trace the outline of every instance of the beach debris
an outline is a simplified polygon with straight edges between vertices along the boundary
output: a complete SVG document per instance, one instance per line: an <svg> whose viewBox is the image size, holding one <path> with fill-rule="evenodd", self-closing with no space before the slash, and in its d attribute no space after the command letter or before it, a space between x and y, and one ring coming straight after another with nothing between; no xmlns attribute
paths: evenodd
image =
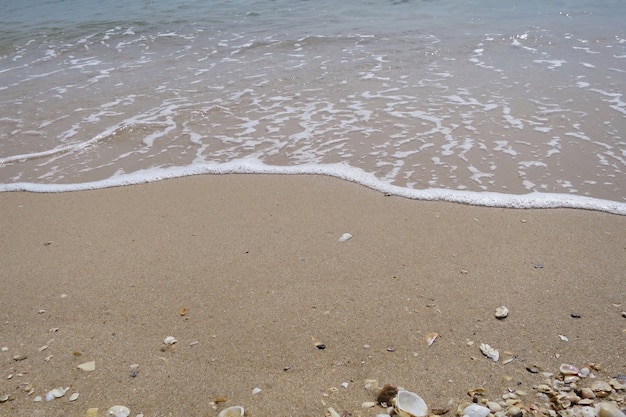
<svg viewBox="0 0 626 417"><path fill-rule="evenodd" d="M241 406L233 406L226 408L219 413L217 417L240 417L244 416L244 408Z"/></svg>
<svg viewBox="0 0 626 417"><path fill-rule="evenodd" d="M69 402L73 402L77 400L79 397L79 393L76 392L72 394L69 398Z"/></svg>
<svg viewBox="0 0 626 417"><path fill-rule="evenodd" d="M534 268L539 269L543 269L544 267L544 265L540 263L536 263L534 266Z"/></svg>
<svg viewBox="0 0 626 417"><path fill-rule="evenodd" d="M262 392L262 389L257 387L256 387L252 389L252 395L256 395Z"/></svg>
<svg viewBox="0 0 626 417"><path fill-rule="evenodd" d="M418 395L412 392L404 390L399 390L396 396L392 400L392 405L397 416L404 417L422 417L428 415L428 408L424 400Z"/></svg>
<svg viewBox="0 0 626 417"><path fill-rule="evenodd" d="M501 306L497 308L496 307L495 316L496 318L500 320L501 320L505 319L508 315L509 313L509 309L505 306Z"/></svg>
<svg viewBox="0 0 626 417"><path fill-rule="evenodd" d="M569 340L569 338L567 336L559 334L558 337L563 341L568 342Z"/></svg>
<svg viewBox="0 0 626 417"><path fill-rule="evenodd" d="M327 415L331 417L341 417L341 416L333 407L329 407L327 410L328 414Z"/></svg>
<svg viewBox="0 0 626 417"><path fill-rule="evenodd" d="M435 341L438 337L440 335L436 332L429 332L425 337L426 342L428 347L430 347Z"/></svg>
<svg viewBox="0 0 626 417"><path fill-rule="evenodd" d="M395 352L396 350L396 348L392 346L388 346L386 349L387 352Z"/></svg>
<svg viewBox="0 0 626 417"><path fill-rule="evenodd" d="M177 343L177 339L175 337L171 336L168 336L163 340L163 344L167 346L171 346Z"/></svg>
<svg viewBox="0 0 626 417"><path fill-rule="evenodd" d="M338 240L340 242L344 242L350 240L352 237L353 236L349 233L343 233Z"/></svg>
<svg viewBox="0 0 626 417"><path fill-rule="evenodd" d="M179 311L179 315L182 316L186 316L188 312L188 309L186 308L181 308Z"/></svg>
<svg viewBox="0 0 626 417"><path fill-rule="evenodd" d="M78 365L77 368L88 372L93 371L97 368L96 367L95 361L90 361Z"/></svg>
<svg viewBox="0 0 626 417"><path fill-rule="evenodd" d="M47 393L45 399L46 401L50 401L56 398L60 398L64 396L65 394L69 389L69 387L65 388L57 388L53 389Z"/></svg>
<svg viewBox="0 0 626 417"><path fill-rule="evenodd" d="M597 417L626 417L626 414L615 405L611 402L600 402L595 408L595 412Z"/></svg>
<svg viewBox="0 0 626 417"><path fill-rule="evenodd" d="M564 363L560 365L559 370L561 374L565 376L570 375L579 375L580 371L579 369L574 366L569 364Z"/></svg>
<svg viewBox="0 0 626 417"><path fill-rule="evenodd" d="M499 358L499 351L496 349L485 343L481 343L479 347L482 354L495 362L498 362Z"/></svg>
<svg viewBox="0 0 626 417"><path fill-rule="evenodd" d="M471 404L463 409L462 414L465 417L487 417L491 411L488 407L477 404Z"/></svg>
<svg viewBox="0 0 626 417"><path fill-rule="evenodd" d="M124 406L119 405L115 405L115 406L110 407L107 412L108 417L109 416L118 417L128 417L130 414L130 409Z"/></svg>
<svg viewBox="0 0 626 417"><path fill-rule="evenodd" d="M574 312L570 314L570 317L577 319L581 318L581 314L579 313Z"/></svg>
<svg viewBox="0 0 626 417"><path fill-rule="evenodd" d="M376 398L376 402L382 406L386 406L392 404L392 399L396 397L398 393L398 388L391 384L385 384L378 392Z"/></svg>

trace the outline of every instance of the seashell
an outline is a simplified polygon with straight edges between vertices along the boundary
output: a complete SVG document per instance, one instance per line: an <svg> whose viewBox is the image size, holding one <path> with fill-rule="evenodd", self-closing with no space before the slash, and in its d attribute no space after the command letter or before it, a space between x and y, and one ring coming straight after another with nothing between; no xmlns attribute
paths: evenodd
<svg viewBox="0 0 626 417"><path fill-rule="evenodd" d="M337 240L340 242L344 242L352 238L352 235L349 233L345 233Z"/></svg>
<svg viewBox="0 0 626 417"><path fill-rule="evenodd" d="M84 371L94 371L96 367L95 365L95 361L91 361L89 362L83 363L77 366L78 369L80 369Z"/></svg>
<svg viewBox="0 0 626 417"><path fill-rule="evenodd" d="M534 387L538 392L551 395L555 394L553 388L546 384L541 384Z"/></svg>
<svg viewBox="0 0 626 417"><path fill-rule="evenodd" d="M56 388L48 392L45 397L46 401L50 401L56 398L60 398L64 396L67 390L67 389L60 388Z"/></svg>
<svg viewBox="0 0 626 417"><path fill-rule="evenodd" d="M614 403L606 402L600 402L595 408L595 413L597 417L626 417L626 414L617 407Z"/></svg>
<svg viewBox="0 0 626 417"><path fill-rule="evenodd" d="M79 393L73 393L69 398L69 402L71 402L76 401L79 397Z"/></svg>
<svg viewBox="0 0 626 417"><path fill-rule="evenodd" d="M257 387L252 389L252 395L256 395L262 392L262 389Z"/></svg>
<svg viewBox="0 0 626 417"><path fill-rule="evenodd" d="M580 392L581 397L585 399L592 399L596 397L595 394L591 388L585 387L586 388L582 388Z"/></svg>
<svg viewBox="0 0 626 417"><path fill-rule="evenodd" d="M108 417L109 416L120 417L127 417L130 415L130 411L127 407L119 405L115 405L115 406L110 407L107 412Z"/></svg>
<svg viewBox="0 0 626 417"><path fill-rule="evenodd" d="M607 396L611 393L612 389L609 383L608 383L604 381L595 381L591 386L591 388L597 397L598 397L602 398Z"/></svg>
<svg viewBox="0 0 626 417"><path fill-rule="evenodd" d="M412 392L404 390L399 390L396 396L392 401L393 407L396 413L400 417L425 417L428 413L428 408L424 400L416 394Z"/></svg>
<svg viewBox="0 0 626 417"><path fill-rule="evenodd" d="M0 396L0 403L3 403L9 401L10 398L8 394L3 394L5 395Z"/></svg>
<svg viewBox="0 0 626 417"><path fill-rule="evenodd" d="M226 408L219 413L217 417L240 417L244 416L244 408L241 406L233 406Z"/></svg>
<svg viewBox="0 0 626 417"><path fill-rule="evenodd" d="M361 405L362 408L372 408L376 406L376 402L370 401L366 402L363 402Z"/></svg>
<svg viewBox="0 0 626 417"><path fill-rule="evenodd" d="M494 413L498 412L502 410L502 406L498 403L494 401L488 401L485 405L487 406L492 413Z"/></svg>
<svg viewBox="0 0 626 417"><path fill-rule="evenodd" d="M510 417L521 417L523 416L523 412L522 411L519 407L515 406L512 406L507 410L506 415Z"/></svg>
<svg viewBox="0 0 626 417"><path fill-rule="evenodd" d="M480 405L476 404L472 404L464 408L463 412L463 416L466 417L487 417L490 412L490 408Z"/></svg>
<svg viewBox="0 0 626 417"><path fill-rule="evenodd" d="M483 343L480 344L480 349L483 354L484 355L496 362L499 360L499 350L492 348L490 345Z"/></svg>
<svg viewBox="0 0 626 417"><path fill-rule="evenodd" d="M626 384L622 383L616 378L613 378L609 380L609 383L612 388L616 390L626 390Z"/></svg>
<svg viewBox="0 0 626 417"><path fill-rule="evenodd" d="M327 409L329 417L341 417L339 413L332 407L330 407Z"/></svg>
<svg viewBox="0 0 626 417"><path fill-rule="evenodd" d="M560 364L559 371L564 375L578 375L580 371L579 370L579 369L572 365L563 363L565 364Z"/></svg>
<svg viewBox="0 0 626 417"><path fill-rule="evenodd" d="M40 396L36 396L35 398L34 396L33 402L40 402L44 399Z"/></svg>
<svg viewBox="0 0 626 417"><path fill-rule="evenodd" d="M482 387L478 387L478 388L471 389L467 391L467 395L471 397L480 396L484 395L486 393L486 389Z"/></svg>
<svg viewBox="0 0 626 417"><path fill-rule="evenodd" d="M177 339L172 336L168 336L163 340L163 344L170 346L176 343L177 343Z"/></svg>
<svg viewBox="0 0 626 417"><path fill-rule="evenodd" d="M430 332L432 333L428 333L425 337L426 343L427 341L427 346L429 346L430 347L435 341L439 335L435 332Z"/></svg>
<svg viewBox="0 0 626 417"><path fill-rule="evenodd" d="M495 316L496 318L501 320L507 317L509 313L509 312L508 308L504 306L501 306L497 308L495 312Z"/></svg>

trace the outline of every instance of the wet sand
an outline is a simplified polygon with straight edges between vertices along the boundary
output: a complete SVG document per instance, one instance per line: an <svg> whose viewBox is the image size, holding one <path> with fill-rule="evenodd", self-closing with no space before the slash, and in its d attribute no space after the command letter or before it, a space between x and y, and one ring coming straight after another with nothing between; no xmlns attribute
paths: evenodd
<svg viewBox="0 0 626 417"><path fill-rule="evenodd" d="M599 364L599 379L626 372L626 274L626 217L582 210L522 210L487 208L388 197L357 185L327 177L297 176L228 175L191 177L137 186L61 194L0 193L1 312L0 345L9 349L0 353L0 395L9 395L9 401L0 404L1 416L84 416L88 408L97 407L101 417L112 404L129 406L132 416L217 416L211 404L221 396L228 401L217 406L243 405L250 416L323 416L328 407L366 417L383 412L383 408L362 409L361 403L375 400L363 384L366 379L395 384L420 394L431 408L453 408L469 399L466 390L483 386L495 400L509 389L526 390L532 403L533 387L546 377L528 372L527 366L557 373L559 364ZM57 387L71 387L63 398L37 403L32 400ZM497 364L480 354L480 342L499 348L501 359ZM503 304L511 311L505 320L496 320L493 312ZM95 360L96 371L77 370L78 364ZM429 348L423 338L432 331L440 335ZM167 335L179 341L169 349L162 344ZM354 236L344 243L337 240L346 232ZM81 395L72 404L67 400L74 391ZM133 363L139 365L136 376L130 376Z"/></svg>

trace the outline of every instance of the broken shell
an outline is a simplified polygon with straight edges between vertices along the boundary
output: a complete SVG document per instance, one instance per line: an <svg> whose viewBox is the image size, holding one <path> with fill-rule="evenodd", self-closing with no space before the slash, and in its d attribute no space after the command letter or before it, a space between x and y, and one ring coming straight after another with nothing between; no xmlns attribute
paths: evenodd
<svg viewBox="0 0 626 417"><path fill-rule="evenodd" d="M225 409L221 411L218 415L218 417L240 417L244 416L244 408L240 406L233 406Z"/></svg>
<svg viewBox="0 0 626 417"><path fill-rule="evenodd" d="M626 417L626 414L617 407L614 403L606 402L602 402L597 405L595 409L595 413L597 417Z"/></svg>
<svg viewBox="0 0 626 417"><path fill-rule="evenodd" d="M595 381L591 386L591 388L597 397L598 397L602 398L607 396L611 393L612 389L610 385L606 382L602 381Z"/></svg>
<svg viewBox="0 0 626 417"><path fill-rule="evenodd" d="M76 367L84 371L94 371L96 367L95 366L95 361L91 361L79 365Z"/></svg>
<svg viewBox="0 0 626 417"><path fill-rule="evenodd" d="M168 336L163 340L163 344L170 346L176 343L177 343L177 339L172 336Z"/></svg>
<svg viewBox="0 0 626 417"><path fill-rule="evenodd" d="M430 332L432 333L428 333L425 337L426 343L427 341L427 346L429 346L430 347L435 341L439 335L435 332Z"/></svg>
<svg viewBox="0 0 626 417"><path fill-rule="evenodd" d="M579 369L572 365L568 364L561 364L559 368L559 371L564 375L578 375L580 371L579 370Z"/></svg>
<svg viewBox="0 0 626 417"><path fill-rule="evenodd" d="M56 398L58 398L63 397L65 393L67 390L62 388L57 388L48 392L45 397L46 401L50 401Z"/></svg>
<svg viewBox="0 0 626 417"><path fill-rule="evenodd" d="M468 406L463 410L463 416L468 417L487 417L490 412L490 409L484 406L476 404L472 404Z"/></svg>
<svg viewBox="0 0 626 417"><path fill-rule="evenodd" d="M115 405L115 406L110 407L107 412L107 415L117 417L127 417L130 415L130 411L127 407L119 405Z"/></svg>
<svg viewBox="0 0 626 417"><path fill-rule="evenodd" d="M501 320L507 317L509 313L509 312L508 308L504 306L501 306L497 308L495 312L495 316L496 318Z"/></svg>
<svg viewBox="0 0 626 417"><path fill-rule="evenodd" d="M403 390L399 390L396 397L392 401L394 409L397 415L401 417L422 417L428 415L428 407L423 399L415 393Z"/></svg>
<svg viewBox="0 0 626 417"><path fill-rule="evenodd" d="M621 383L617 378L613 378L609 380L609 383L612 388L616 390L626 390L626 384Z"/></svg>
<svg viewBox="0 0 626 417"><path fill-rule="evenodd" d="M344 242L352 238L352 235L349 233L345 233L337 240L340 242Z"/></svg>
<svg viewBox="0 0 626 417"><path fill-rule="evenodd" d="M481 342L480 346L480 350L483 354L484 355L496 362L499 360L499 352L498 350L493 348L489 345Z"/></svg>

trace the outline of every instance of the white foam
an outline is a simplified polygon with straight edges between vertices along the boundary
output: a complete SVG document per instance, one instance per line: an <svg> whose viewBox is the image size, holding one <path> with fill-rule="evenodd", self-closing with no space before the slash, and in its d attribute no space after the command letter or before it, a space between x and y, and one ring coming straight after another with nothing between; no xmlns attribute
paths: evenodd
<svg viewBox="0 0 626 417"><path fill-rule="evenodd" d="M256 159L246 158L247 159L220 164L198 164L184 167L156 168L125 174L116 174L105 180L75 184L48 184L24 183L0 184L0 192L15 191L44 192L63 192L98 189L147 183L161 180L201 174L261 174L326 175L357 183L380 192L416 200L431 201L443 201L490 207L505 207L525 209L536 208L570 208L594 210L622 215L626 215L626 203L569 194L531 192L527 194L517 195L489 192L476 192L436 188L420 189L410 189L391 185L362 170L342 163L334 164L317 164L286 167L279 167L267 165Z"/></svg>

